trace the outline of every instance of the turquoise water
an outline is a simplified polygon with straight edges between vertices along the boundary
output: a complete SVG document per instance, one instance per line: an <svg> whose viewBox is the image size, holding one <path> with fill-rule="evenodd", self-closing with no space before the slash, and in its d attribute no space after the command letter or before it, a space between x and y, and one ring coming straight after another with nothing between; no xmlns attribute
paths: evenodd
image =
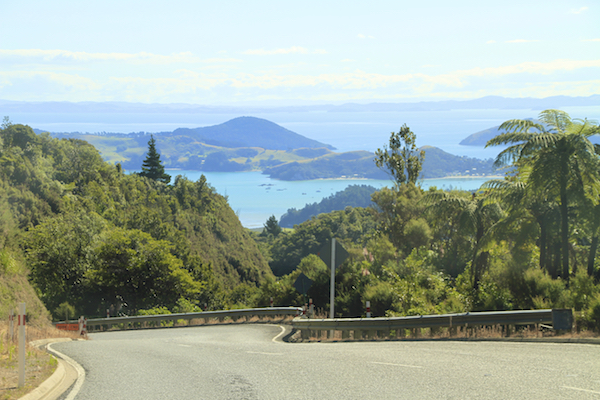
<svg viewBox="0 0 600 400"><path fill-rule="evenodd" d="M203 173L206 177L208 182L219 193L228 197L229 204L237 214L243 226L249 228L261 227L271 215L275 215L278 219L290 208L301 208L308 204L320 201L324 198L344 189L350 185L369 185L379 189L386 186L392 186L392 182L388 180L366 180L332 179L301 181L284 181L272 179L260 172L211 172L172 170L167 170L174 177L180 174L195 182ZM474 190L479 188L488 178L446 178L444 179L428 179L421 182L422 187L426 189L432 186L447 189L451 188L467 190Z"/></svg>

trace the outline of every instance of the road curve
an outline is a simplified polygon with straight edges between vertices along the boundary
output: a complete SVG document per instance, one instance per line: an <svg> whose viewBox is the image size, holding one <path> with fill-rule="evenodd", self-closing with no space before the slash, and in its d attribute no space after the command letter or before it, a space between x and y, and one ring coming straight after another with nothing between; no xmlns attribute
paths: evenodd
<svg viewBox="0 0 600 400"><path fill-rule="evenodd" d="M115 332L92 334L90 340L54 344L54 348L79 362L86 371L86 378L76 399L345 399L600 399L600 346L576 344L548 344L501 342L415 341L287 344L272 340L281 332L281 327L273 325L246 325L242 324Z"/></svg>

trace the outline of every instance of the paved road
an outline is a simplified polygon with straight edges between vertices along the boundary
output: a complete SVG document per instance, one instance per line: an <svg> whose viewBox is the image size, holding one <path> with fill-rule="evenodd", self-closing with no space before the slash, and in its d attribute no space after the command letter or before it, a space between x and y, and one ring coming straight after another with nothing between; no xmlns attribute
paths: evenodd
<svg viewBox="0 0 600 400"><path fill-rule="evenodd" d="M76 399L408 399L600 399L600 345L487 342L418 341L289 344L271 340L282 331L276 325L216 325L201 327L103 333L93 334L90 341L61 343L52 346L78 361L86 370L86 379Z"/></svg>

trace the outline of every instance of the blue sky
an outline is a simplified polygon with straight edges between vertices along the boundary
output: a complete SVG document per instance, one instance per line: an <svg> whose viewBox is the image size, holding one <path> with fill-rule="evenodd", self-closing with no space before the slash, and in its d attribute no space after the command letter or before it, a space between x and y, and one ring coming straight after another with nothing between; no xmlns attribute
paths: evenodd
<svg viewBox="0 0 600 400"><path fill-rule="evenodd" d="M153 103L189 103L211 105L240 104L295 104L361 102L397 102L450 99L470 99L491 95L510 97L587 96L600 93L600 4L596 1L376 1L178 1L60 1L23 1L3 1L0 5L0 99L22 101L119 101Z"/></svg>

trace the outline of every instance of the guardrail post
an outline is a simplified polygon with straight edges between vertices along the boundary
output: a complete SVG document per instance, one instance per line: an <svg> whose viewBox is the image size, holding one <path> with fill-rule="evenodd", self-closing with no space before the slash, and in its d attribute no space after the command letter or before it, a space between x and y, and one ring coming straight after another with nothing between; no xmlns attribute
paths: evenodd
<svg viewBox="0 0 600 400"><path fill-rule="evenodd" d="M366 318L371 318L371 314L370 301L366 301Z"/></svg>
<svg viewBox="0 0 600 400"><path fill-rule="evenodd" d="M342 330L342 339L349 339L350 337L350 331L345 329L346 330Z"/></svg>
<svg viewBox="0 0 600 400"><path fill-rule="evenodd" d="M302 340L309 340L311 335L311 331L308 329L301 329L301 336Z"/></svg>

